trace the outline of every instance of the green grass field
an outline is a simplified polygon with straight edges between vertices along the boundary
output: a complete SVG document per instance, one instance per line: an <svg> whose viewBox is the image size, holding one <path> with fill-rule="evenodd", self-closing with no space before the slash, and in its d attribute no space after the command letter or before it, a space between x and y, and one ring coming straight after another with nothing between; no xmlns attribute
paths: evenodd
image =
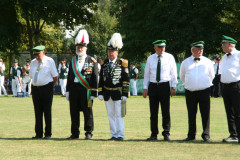
<svg viewBox="0 0 240 160"><path fill-rule="evenodd" d="M144 140L150 136L149 100L140 96L134 97L130 97L127 102L127 114L125 118L125 139L123 142L111 141L106 140L111 137L105 105L103 101L95 100L93 108L94 112L94 120L95 126L93 134L93 140L84 140L83 117L81 112L80 140L65 140L66 137L70 136L70 117L68 101L58 95L54 96L52 114L52 139L48 140L32 140L31 137L35 135L34 130L34 112L31 98L0 97L0 159L7 160L14 160L23 159L29 160L42 159L46 160L97 159L174 159L172 160L180 159L184 160L189 159L210 159L219 160L234 159L232 160L240 159L240 144L234 144L224 143L220 142L229 135L227 128L227 121L222 98L211 98L211 120L210 125L211 143L204 143L201 137L202 128L200 115L198 112L197 121L197 128L198 132L196 137L196 141L190 142L183 142L182 139L186 138L188 129L187 111L184 96L178 96L171 98L171 120L172 124L170 137L172 141L168 142L163 141L163 138L160 133L158 142L148 142ZM161 121L161 111L159 114L159 131L162 132Z"/></svg>

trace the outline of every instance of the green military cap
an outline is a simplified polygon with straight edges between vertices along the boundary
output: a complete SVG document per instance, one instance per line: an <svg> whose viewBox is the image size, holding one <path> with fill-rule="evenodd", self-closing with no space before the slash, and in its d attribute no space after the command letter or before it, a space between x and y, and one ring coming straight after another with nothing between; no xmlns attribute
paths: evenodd
<svg viewBox="0 0 240 160"><path fill-rule="evenodd" d="M18 60L16 59L14 59L13 63L18 63Z"/></svg>
<svg viewBox="0 0 240 160"><path fill-rule="evenodd" d="M30 62L30 59L26 59L26 62Z"/></svg>
<svg viewBox="0 0 240 160"><path fill-rule="evenodd" d="M40 46L42 45L38 46L37 46L32 49L34 52L33 54L36 55L40 54L40 51L44 51L45 47L46 46Z"/></svg>
<svg viewBox="0 0 240 160"><path fill-rule="evenodd" d="M230 37L223 35L222 36L222 43L227 42L225 43L237 44L237 41L234 39Z"/></svg>
<svg viewBox="0 0 240 160"><path fill-rule="evenodd" d="M196 42L190 44L191 47L204 48L204 46L205 42L203 41L200 41Z"/></svg>
<svg viewBox="0 0 240 160"><path fill-rule="evenodd" d="M135 62L131 62L130 65L135 65Z"/></svg>
<svg viewBox="0 0 240 160"><path fill-rule="evenodd" d="M162 47L162 48L166 46L166 40L157 40L152 43L154 46L155 47Z"/></svg>

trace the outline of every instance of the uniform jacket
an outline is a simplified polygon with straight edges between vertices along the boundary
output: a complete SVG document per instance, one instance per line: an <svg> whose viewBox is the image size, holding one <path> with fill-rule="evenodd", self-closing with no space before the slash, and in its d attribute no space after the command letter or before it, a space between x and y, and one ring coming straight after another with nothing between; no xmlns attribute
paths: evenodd
<svg viewBox="0 0 240 160"><path fill-rule="evenodd" d="M98 78L98 68L97 63L95 59L87 55L86 59L85 60L84 65L82 69L81 73L87 81L89 84L91 88L91 96L95 96L96 98L97 94ZM67 92L71 92L72 89L74 89L73 82L74 84L75 75L73 71L72 65L72 61L71 60L69 67L69 71L67 79L67 83L66 90ZM83 86L82 89L85 89L87 95L87 91ZM73 58L75 58L74 56Z"/></svg>
<svg viewBox="0 0 240 160"><path fill-rule="evenodd" d="M112 69L110 69L109 63L109 59L105 59L102 65L101 64L100 78L98 91L99 91L98 95L103 95L105 101L108 101L111 96L112 100L121 100L121 96L125 96L128 97L129 85L128 65L126 60L121 59L117 58L116 62L114 64ZM111 90L115 88L119 88L119 90Z"/></svg>

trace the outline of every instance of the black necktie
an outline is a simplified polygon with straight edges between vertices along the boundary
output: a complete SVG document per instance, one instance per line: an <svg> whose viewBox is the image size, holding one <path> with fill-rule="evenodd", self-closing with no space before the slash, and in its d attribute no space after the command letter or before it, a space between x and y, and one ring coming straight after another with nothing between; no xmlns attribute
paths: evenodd
<svg viewBox="0 0 240 160"><path fill-rule="evenodd" d="M217 68L216 75L218 75L219 69L219 64L217 64Z"/></svg>
<svg viewBox="0 0 240 160"><path fill-rule="evenodd" d="M232 53L227 53L228 58L231 54Z"/></svg>
<svg viewBox="0 0 240 160"><path fill-rule="evenodd" d="M200 58L194 58L194 61L200 61Z"/></svg>
<svg viewBox="0 0 240 160"><path fill-rule="evenodd" d="M158 57L158 62L157 67L156 80L158 82L160 81L160 77L161 73L160 75L161 71L161 60L159 55Z"/></svg>

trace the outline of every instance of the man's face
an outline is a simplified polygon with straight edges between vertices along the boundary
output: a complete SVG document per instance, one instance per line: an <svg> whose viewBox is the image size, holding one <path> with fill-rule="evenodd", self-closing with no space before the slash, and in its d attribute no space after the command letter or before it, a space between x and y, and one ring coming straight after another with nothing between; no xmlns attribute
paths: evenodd
<svg viewBox="0 0 240 160"><path fill-rule="evenodd" d="M26 66L29 66L31 64L28 62L26 62Z"/></svg>
<svg viewBox="0 0 240 160"><path fill-rule="evenodd" d="M76 54L81 57L85 55L87 50L87 47L81 45L77 45L76 48Z"/></svg>
<svg viewBox="0 0 240 160"><path fill-rule="evenodd" d="M44 51L39 51L41 52L37 55L35 55L36 60L40 62L43 60L44 55Z"/></svg>
<svg viewBox="0 0 240 160"><path fill-rule="evenodd" d="M130 68L133 68L135 66L132 64L131 63Z"/></svg>
<svg viewBox="0 0 240 160"><path fill-rule="evenodd" d="M3 62L3 59L0 59L0 62Z"/></svg>
<svg viewBox="0 0 240 160"><path fill-rule="evenodd" d="M18 63L16 62L15 61L14 66L18 66Z"/></svg>
<svg viewBox="0 0 240 160"><path fill-rule="evenodd" d="M63 60L61 62L62 66L65 66L66 62L67 61Z"/></svg>
<svg viewBox="0 0 240 160"><path fill-rule="evenodd" d="M160 55L164 53L165 51L165 47L161 47L155 46L154 49L158 55Z"/></svg>
<svg viewBox="0 0 240 160"><path fill-rule="evenodd" d="M231 47L230 43L225 42L223 43L222 44L222 48L223 52L227 53L231 52L230 47Z"/></svg>
<svg viewBox="0 0 240 160"><path fill-rule="evenodd" d="M198 47L194 47L190 50L192 50L192 55L196 58L198 58L203 55L203 48Z"/></svg>
<svg viewBox="0 0 240 160"><path fill-rule="evenodd" d="M116 51L113 49L108 49L108 57L112 62L118 55L118 51Z"/></svg>

